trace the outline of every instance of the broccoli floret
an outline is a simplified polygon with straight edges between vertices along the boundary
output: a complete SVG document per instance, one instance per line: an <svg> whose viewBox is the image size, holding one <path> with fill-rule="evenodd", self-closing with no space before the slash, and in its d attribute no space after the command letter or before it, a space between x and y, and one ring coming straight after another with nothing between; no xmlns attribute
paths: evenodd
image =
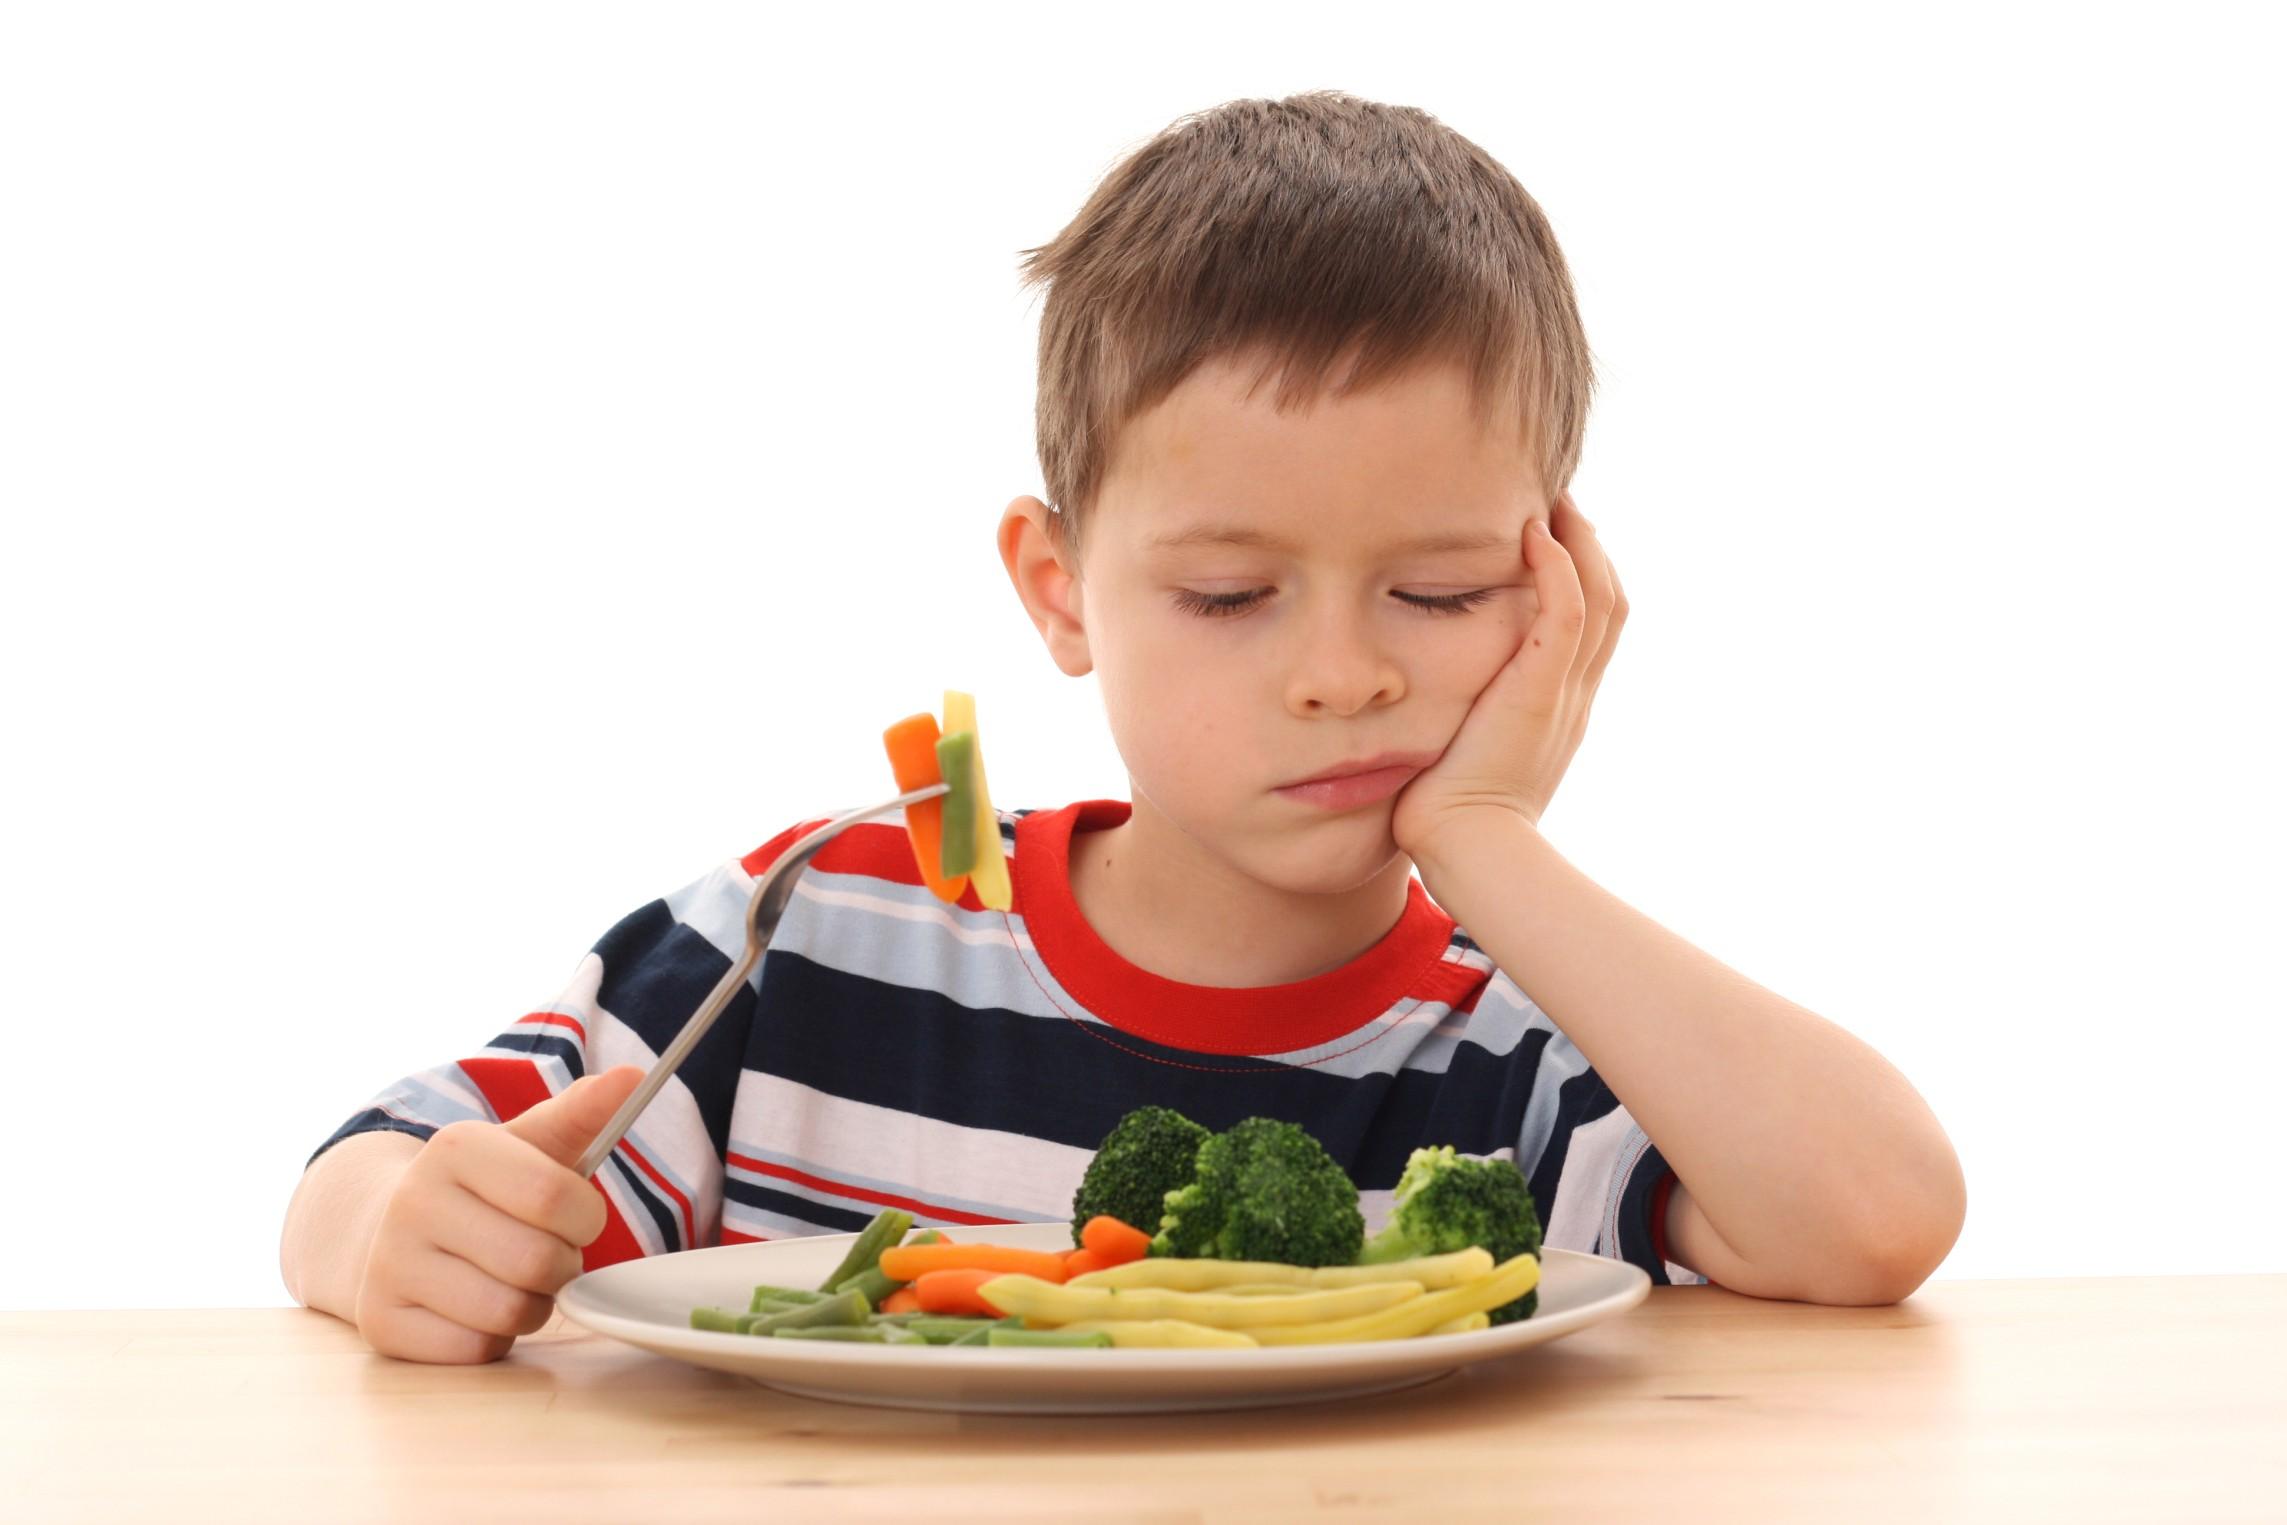
<svg viewBox="0 0 2287 1525"><path fill-rule="evenodd" d="M1395 1189L1391 1216L1385 1228L1365 1244L1358 1263L1371 1264L1454 1252L1478 1245L1488 1250L1497 1265L1523 1253L1540 1253L1542 1228L1527 1180L1512 1160L1460 1157L1452 1146L1414 1150ZM1494 1325L1529 1317L1537 1305L1537 1288L1489 1312Z"/></svg>
<svg viewBox="0 0 2287 1525"><path fill-rule="evenodd" d="M1363 1242L1363 1219L1354 1182L1309 1132L1294 1123L1253 1116L1210 1138L1198 1149L1195 1178L1165 1196L1165 1209L1150 1254L1278 1262L1309 1267L1352 1264Z"/></svg>
<svg viewBox="0 0 2287 1525"><path fill-rule="evenodd" d="M1077 1246L1084 1226L1094 1215L1108 1215L1145 1233L1156 1231L1168 1192L1191 1181L1199 1148L1212 1134L1210 1130L1169 1107L1145 1106L1128 1111L1101 1142L1073 1199L1071 1229Z"/></svg>

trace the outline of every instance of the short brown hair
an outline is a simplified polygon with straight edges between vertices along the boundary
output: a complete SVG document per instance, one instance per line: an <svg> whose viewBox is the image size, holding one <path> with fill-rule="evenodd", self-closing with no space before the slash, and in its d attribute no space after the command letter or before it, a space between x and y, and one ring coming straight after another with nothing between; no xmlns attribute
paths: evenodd
<svg viewBox="0 0 2287 1525"><path fill-rule="evenodd" d="M1552 497L1568 485L1577 466L1595 378L1568 270L1543 212L1514 177L1476 145L1421 110L1330 91L1236 100L1180 118L1114 167L1052 243L1023 251L1021 287L1049 285L1039 333L1036 437L1049 502L1071 550L1101 486L1118 429L1165 396L1202 362L1223 354L1263 354L1254 382L1283 369L1278 411L1315 401L1335 360L1355 343L1358 364L1336 395L1368 388L1425 360L1457 361L1466 369L1481 428L1503 407L1520 419L1545 489Z"/></svg>

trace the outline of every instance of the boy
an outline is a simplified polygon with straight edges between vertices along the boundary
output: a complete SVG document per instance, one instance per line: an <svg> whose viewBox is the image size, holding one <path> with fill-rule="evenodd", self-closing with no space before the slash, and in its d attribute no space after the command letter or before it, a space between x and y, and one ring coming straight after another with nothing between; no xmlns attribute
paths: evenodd
<svg viewBox="0 0 2287 1525"><path fill-rule="evenodd" d="M424 1361L491 1361L549 1317L552 1293L583 1267L701 1245L856 1228L886 1203L911 1207L919 1224L1062 1220L1094 1146L1129 1108L1158 1102L1217 1130L1257 1113L1304 1123L1353 1175L1373 1230L1409 1151L1425 1144L1514 1159L1529 1179L1552 1245L1630 1259L1660 1283L1708 1280L1753 1295L1852 1304L1899 1300L1950 1250L1964 1215L1961 1171L1943 1130L1907 1082L1861 1042L1709 958L1610 896L1548 844L1537 824L1575 749L1628 608L1610 559L1570 496L1592 376L1566 267L1539 208L1504 169L1425 113L1326 92L1232 103L1178 122L1116 169L1026 276L1053 287L1042 317L1037 438L1051 502L1020 496L1001 517L997 543L1016 593L1064 673L1097 673L1134 798L1001 813L1015 896L1007 913L931 896L896 819L852 827L813 860L756 975L590 1183L567 1168L738 952L752 881L813 819L613 926L554 1005L513 1023L474 1056L399 1080L320 1145L288 1210L281 1267L297 1299L354 1321L376 1351Z"/></svg>

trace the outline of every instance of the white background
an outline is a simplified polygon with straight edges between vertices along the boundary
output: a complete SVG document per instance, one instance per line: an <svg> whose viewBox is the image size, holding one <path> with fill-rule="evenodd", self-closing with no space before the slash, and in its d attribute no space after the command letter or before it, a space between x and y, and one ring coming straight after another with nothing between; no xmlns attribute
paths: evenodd
<svg viewBox="0 0 2287 1525"><path fill-rule="evenodd" d="M1634 614L1546 832L1597 881L1740 971L1860 1034L1928 1096L1966 1162L1971 1215L1944 1277L2287 1270L2279 1178L2282 551L2278 49L2255 8L1603 8L864 7L822 20L789 7L29 5L0 12L0 634L5 634L6 1222L0 1306L278 1304L281 1214L309 1151L387 1081L466 1052L555 991L606 926L798 819L888 793L879 729L957 686L977 692L1000 804L1126 796L1093 685L1057 674L1008 587L991 542L1001 507L1043 487L1032 449L1037 298L1017 292L1017 251L1052 239L1108 168L1176 117L1231 99L1329 87L1428 110L1499 158L1543 205L1569 258L1602 379L1575 494L1625 575Z"/></svg>

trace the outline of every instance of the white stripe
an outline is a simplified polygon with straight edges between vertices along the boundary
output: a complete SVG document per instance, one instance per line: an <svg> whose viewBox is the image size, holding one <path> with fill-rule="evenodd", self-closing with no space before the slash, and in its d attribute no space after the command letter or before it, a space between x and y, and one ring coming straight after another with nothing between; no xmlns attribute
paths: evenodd
<svg viewBox="0 0 2287 1525"><path fill-rule="evenodd" d="M834 1162L835 1173L904 1184L901 1193L925 1201L958 1201L986 1181L1010 1207L1006 1216L1034 1221L1063 1221L1069 1217L1071 1202L1095 1150L992 1129L970 1128L835 1096L777 1077L750 1070L741 1073L731 1132L781 1157Z"/></svg>
<svg viewBox="0 0 2287 1525"><path fill-rule="evenodd" d="M1611 1113L1573 1129L1553 1203L1545 1210L1544 1245L1597 1254L1605 1217L1607 1189L1623 1149L1633 1133L1642 1136L1624 1107L1616 1107Z"/></svg>

